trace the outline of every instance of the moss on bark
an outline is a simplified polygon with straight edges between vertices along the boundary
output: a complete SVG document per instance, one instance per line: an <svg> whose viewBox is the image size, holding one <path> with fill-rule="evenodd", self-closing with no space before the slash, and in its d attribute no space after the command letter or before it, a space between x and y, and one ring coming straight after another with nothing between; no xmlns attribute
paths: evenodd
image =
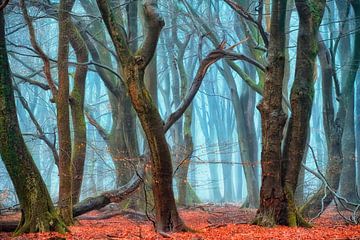
<svg viewBox="0 0 360 240"><path fill-rule="evenodd" d="M20 203L22 215L20 223L14 235L31 232L57 231L64 234L66 227L56 211L53 205L45 184L26 146L21 134L17 116L9 65L7 55L5 40L4 19L3 14L0 10L0 143L0 153L14 186Z"/></svg>

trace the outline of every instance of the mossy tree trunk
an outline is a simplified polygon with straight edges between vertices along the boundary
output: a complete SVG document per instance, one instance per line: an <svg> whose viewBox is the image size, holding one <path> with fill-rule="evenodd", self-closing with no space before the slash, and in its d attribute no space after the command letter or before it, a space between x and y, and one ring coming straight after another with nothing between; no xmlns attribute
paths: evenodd
<svg viewBox="0 0 360 240"><path fill-rule="evenodd" d="M269 65L267 71L264 89L264 98L259 107L262 118L263 144L262 157L262 181L260 207L254 222L260 225L271 226L276 224L292 226L305 226L309 225L302 218L295 205L294 196L305 148L311 111L313 95L313 78L317 48L318 31L325 7L325 1L312 1L296 0L295 2L299 18L299 31L297 43L297 53L295 79L291 91L291 106L292 110L284 140L282 136L286 119L286 116L282 109L282 93L285 62L285 19L286 1L280 0L273 3L270 37L269 54ZM280 148L283 140L285 148Z"/></svg>
<svg viewBox="0 0 360 240"><path fill-rule="evenodd" d="M325 177L327 180L329 187L336 191L339 187L340 180L343 163L342 141L345 125L347 112L351 104L351 97L354 93L354 89L355 81L360 62L360 51L353 51L349 65L348 73L343 81L337 112L335 112L335 109L332 103L333 99L332 88L332 76L329 71L334 69L332 65L328 63L327 66L325 60L322 61L323 85L324 121L324 125L328 150L328 162ZM314 217L331 203L333 199L333 194L328 194L324 197L325 186L322 186L304 205L301 210L304 215L310 217ZM360 1L350 1L352 7L355 15L355 21L358 22L360 17ZM360 45L360 33L356 31L354 39L354 49L358 49Z"/></svg>
<svg viewBox="0 0 360 240"><path fill-rule="evenodd" d="M71 93L70 98L71 113L74 132L74 136L72 149L71 160L73 164L73 178L72 201L74 205L79 202L83 177L84 168L86 153L86 127L84 111L85 85L88 67L86 64L84 65L79 64L76 67L74 78L74 86ZM70 36L70 43L76 54L76 59L78 63L87 63L88 61L88 51L84 41L75 26L71 23Z"/></svg>
<svg viewBox="0 0 360 240"><path fill-rule="evenodd" d="M314 81L315 63L318 52L318 32L326 4L326 1L311 1L295 0L296 7L299 17L299 30L297 42L297 53L294 82L292 86L290 98L291 110L291 116L289 120L284 144L283 161L282 168L285 172L283 176L283 185L288 206L287 213L288 226L306 225L295 205L294 195L297 185L302 161L306 152L309 125L314 94Z"/></svg>
<svg viewBox="0 0 360 240"><path fill-rule="evenodd" d="M263 226L271 226L275 224L286 224L286 200L282 190L281 173L281 151L282 133L286 121L286 117L282 107L282 86L284 74L285 60L285 21L286 1L282 0L274 0L272 7L269 48L268 51L268 66L264 86L263 99L258 107L261 114L262 126L262 151L261 155L262 177L262 183L260 191L260 205L254 223Z"/></svg>
<svg viewBox="0 0 360 240"><path fill-rule="evenodd" d="M63 233L66 228L53 205L45 184L26 146L21 134L18 122L9 65L7 55L5 40L5 23L3 13L4 12L0 11L0 143L0 153L15 188L20 203L22 215L21 220L15 232L16 235L31 232L57 231Z"/></svg>
<svg viewBox="0 0 360 240"><path fill-rule="evenodd" d="M178 121L182 125L181 131L182 139L180 148L181 151L179 155L180 157L180 161L176 167L178 171L176 175L176 180L178 192L178 205L182 206L186 206L190 202L196 202L198 199L195 192L190 195L187 194L191 191L191 187L188 180L188 173L192 154L193 150L193 144L192 133L191 129L192 121L193 105L191 104L184 114L183 118ZM178 39L177 28L173 29L172 37L178 49L177 64L179 74L180 86L180 98L183 99L185 98L187 90L190 85L188 74L193 72L192 66L187 73L184 61L184 56L188 45L190 41L190 35L186 37L183 42ZM176 25L176 18L172 18L174 24Z"/></svg>
<svg viewBox="0 0 360 240"><path fill-rule="evenodd" d="M68 66L69 44L69 31L71 28L71 21L70 12L74 3L74 0L60 0L58 19L59 27L58 59L58 79L59 83L57 97L56 95L57 116L57 120L59 143L59 204L60 214L67 225L73 224L72 203L72 189L73 177L72 173L73 165L71 157L71 145L70 122L69 99L69 75Z"/></svg>
<svg viewBox="0 0 360 240"><path fill-rule="evenodd" d="M118 25L121 19L116 22L113 11L109 6L106 0L97 0L98 6L108 30L115 48L118 57L122 66L121 71L125 83L133 106L138 116L146 137L150 151L152 166L152 170L153 192L155 205L156 223L156 229L161 232L185 230L185 226L178 214L172 188L172 163L169 148L165 138L165 132L162 120L157 108L145 86L144 79L145 70L154 55L160 32L164 24L163 20L159 14L156 0L149 0L145 1L142 7L144 16L144 40L141 48L136 51L135 56L127 42L127 33Z"/></svg>

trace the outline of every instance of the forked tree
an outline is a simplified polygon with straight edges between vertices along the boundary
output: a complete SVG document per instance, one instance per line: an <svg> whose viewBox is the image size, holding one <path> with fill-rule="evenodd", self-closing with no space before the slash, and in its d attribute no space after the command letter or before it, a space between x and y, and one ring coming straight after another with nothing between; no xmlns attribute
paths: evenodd
<svg viewBox="0 0 360 240"><path fill-rule="evenodd" d="M289 120L283 110L282 103L283 83L285 64L285 39L286 0L274 0L272 4L272 9L270 31L270 39L268 53L268 63L264 88L263 99L258 107L261 113L262 127L262 151L261 155L262 175L262 184L260 192L260 205L254 223L265 226L272 226L276 224L292 226L308 226L307 222L303 219L295 204L294 195L305 149L314 92L314 76L315 62L318 51L318 32L326 2L325 0L318 1L296 0L295 3L299 18L299 30L297 42L297 50L294 82L290 94L291 114ZM288 121L287 127L285 128L286 121Z"/></svg>

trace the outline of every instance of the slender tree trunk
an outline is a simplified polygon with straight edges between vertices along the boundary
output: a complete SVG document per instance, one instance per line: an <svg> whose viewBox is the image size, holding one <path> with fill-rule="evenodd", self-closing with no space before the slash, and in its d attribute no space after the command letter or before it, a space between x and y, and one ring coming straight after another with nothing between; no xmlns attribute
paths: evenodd
<svg viewBox="0 0 360 240"><path fill-rule="evenodd" d="M336 115L334 113L334 107L332 103L333 100L332 95L332 83L331 75L323 75L323 101L325 110L324 113L324 125L328 149L328 162L325 177L330 187L334 190L338 191L343 160L343 155L341 147L342 145L342 139L345 123L347 110L350 104L350 96L353 94L355 81L360 62L360 51L354 51L349 64L349 72L344 80L341 91L341 95L339 101L339 106ZM332 202L333 198L332 194L328 194L324 197L325 191L324 185L304 204L301 210L305 216L311 217L315 216L324 209ZM351 1L351 5L353 8L355 15L356 23L360 15L360 2L356 1ZM360 47L360 33L356 31L354 39L354 50Z"/></svg>
<svg viewBox="0 0 360 240"><path fill-rule="evenodd" d="M234 108L236 123L236 129L237 131L239 144L241 161L243 168L246 182L247 194L246 207L251 207L255 208L259 206L259 186L256 171L256 159L254 159L255 155L251 150L253 150L250 144L253 138L251 128L248 129L247 120L247 116L245 116L246 110L242 107L246 104L241 101L247 101L248 95L243 95L241 99L240 98L236 87L235 80L231 73L230 67L226 64L224 64L224 70L222 73L226 81L230 91L232 103Z"/></svg>
<svg viewBox="0 0 360 240"><path fill-rule="evenodd" d="M348 200L354 202L358 201L356 190L356 176L355 151L356 147L355 140L354 104L355 99L354 95L355 93L353 89L352 92L349 96L349 100L347 108L346 116L345 120L344 131L342 138L343 167L342 169L340 181L340 194Z"/></svg>
<svg viewBox="0 0 360 240"><path fill-rule="evenodd" d="M74 86L70 97L70 101L72 120L74 132L74 137L72 149L71 160L73 164L73 197L72 201L74 205L79 202L83 178L84 166L86 154L86 126L84 112L85 85L87 73L88 65L77 65L76 68L74 78ZM70 35L70 41L71 45L75 52L77 61L79 63L84 63L88 62L88 54L86 46L84 41L73 24L71 24Z"/></svg>
<svg viewBox="0 0 360 240"><path fill-rule="evenodd" d="M110 132L106 136L106 142L115 167L116 179L116 184L118 187L127 183L130 179L132 175L133 165L133 160L137 157L139 152L138 145L138 141L136 133L136 117L129 98L126 93L126 88L122 82L113 75L109 73L100 67L95 67L108 90L111 109L112 125ZM106 47L101 44L94 43L84 32L82 35L94 60L107 66L113 66L111 55ZM137 47L137 1L133 1L127 4L126 10L128 18L128 26L131 49L134 53ZM94 36L96 36L96 42L106 43L106 35L104 25L100 21L96 21L87 29ZM90 1L81 0L82 5L88 14L94 15L98 14L96 6ZM115 11L116 15L117 20L121 18L121 11ZM111 6L116 5L114 1Z"/></svg>
<svg viewBox="0 0 360 240"><path fill-rule="evenodd" d="M360 194L360 75L357 76L356 93L356 114L355 118L356 126L356 135L355 133L356 139L356 147L357 171L357 182L356 180L357 186L357 190Z"/></svg>
<svg viewBox="0 0 360 240"><path fill-rule="evenodd" d="M298 181L302 161L306 152L312 106L314 94L314 81L315 63L318 51L318 32L325 7L325 1L314 1L308 2L299 0L295 1L300 20L299 25L299 31L297 45L297 52L295 78L291 91L290 101L292 110L288 125L284 146L283 162L282 166L285 172L284 181L284 189L288 206L288 225L293 226L302 225L303 221L295 205L294 195Z"/></svg>
<svg viewBox="0 0 360 240"><path fill-rule="evenodd" d="M9 65L7 55L5 39L5 24L3 11L0 11L0 104L0 153L15 188L20 204L22 214L20 222L15 232L16 235L31 232L58 231L64 234L66 228L53 205L45 184L26 146L21 134L17 116Z"/></svg>
<svg viewBox="0 0 360 240"><path fill-rule="evenodd" d="M69 43L69 29L71 29L71 25L70 12L74 3L74 0L61 0L59 8L59 28L58 63L58 79L59 83L58 92L56 97L57 113L57 121L59 140L59 175L60 179L59 194L59 205L60 213L64 221L68 225L73 225L72 202L72 188L73 182L72 173L73 165L71 157L71 145L70 124L69 101L69 78L68 65Z"/></svg>

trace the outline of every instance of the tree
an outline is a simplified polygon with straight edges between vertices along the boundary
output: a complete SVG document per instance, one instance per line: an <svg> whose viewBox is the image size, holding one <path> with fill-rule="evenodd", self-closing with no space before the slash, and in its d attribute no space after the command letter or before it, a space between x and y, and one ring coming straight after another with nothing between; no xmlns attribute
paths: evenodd
<svg viewBox="0 0 360 240"><path fill-rule="evenodd" d="M172 186L172 165L170 152L165 137L163 122L149 92L144 85L144 74L147 66L153 57L157 44L160 32L164 24L164 22L158 12L156 0L146 0L143 6L144 16L144 29L145 37L141 48L136 51L136 55L131 51L126 39L127 39L126 33L117 23L114 18L114 14L106 0L97 0L98 5L101 13L114 45L122 66L122 73L127 90L134 108L138 116L143 129L145 133L150 152L152 167L152 181L157 186L153 188L156 216L156 229L161 232L186 230L186 228L177 211Z"/></svg>
<svg viewBox="0 0 360 240"><path fill-rule="evenodd" d="M292 226L306 226L307 224L302 218L295 205L294 196L305 148L311 111L313 95L313 78L317 48L317 37L325 6L325 1L313 1L295 0L296 7L299 17L299 30L297 44L297 52L295 78L291 91L291 115L288 121L288 125L283 140L283 132L287 118L282 107L282 95L285 61L285 22L286 0L275 0L272 5L272 10L268 56L269 65L267 67L263 99L258 107L260 111L262 122L262 151L261 155L262 175L262 184L260 192L260 205L254 223L265 226L272 226L276 224ZM282 149L282 142L285 143Z"/></svg>
<svg viewBox="0 0 360 240"><path fill-rule="evenodd" d="M330 66L326 66L326 62L322 61L323 85L323 100L325 108L324 115L324 125L327 142L328 152L328 164L327 164L325 177L330 188L335 191L339 188L342 166L343 168L343 155L342 142L348 111L353 111L353 107L351 103L353 100L355 81L360 62L360 55L359 51L354 50L350 58L348 75L347 73L344 77L341 89L336 79L333 81L334 76L327 71L334 70L334 60L332 59ZM326 189L323 185L304 205L301 210L305 215L311 217L315 216L325 208L333 201L333 194L327 194L324 196ZM360 15L360 2L356 1L350 1L357 22ZM339 102L339 106L336 112L333 102L332 86L333 82ZM357 49L360 44L360 33L356 32L353 40L354 44L354 49ZM325 57L326 52L324 50L321 58ZM334 52L332 56L333 59L335 57Z"/></svg>
<svg viewBox="0 0 360 240"><path fill-rule="evenodd" d="M16 235L28 232L57 231L62 233L67 229L54 207L51 200L50 196L38 170L28 150L22 137L18 122L9 65L7 55L5 39L5 24L3 11L0 11L0 104L0 153L3 161L14 185L17 195L19 199L22 213L20 222L15 232Z"/></svg>
<svg viewBox="0 0 360 240"><path fill-rule="evenodd" d="M56 97L58 134L59 136L59 175L60 179L59 194L59 207L60 213L67 225L73 224L72 204L73 176L73 163L71 157L71 146L70 123L69 101L70 97L69 92L69 68L68 64L69 46L70 40L69 35L69 31L72 27L70 13L75 0L61 0L59 8L59 18L58 22L59 26L58 60L58 79L59 83L58 90Z"/></svg>

